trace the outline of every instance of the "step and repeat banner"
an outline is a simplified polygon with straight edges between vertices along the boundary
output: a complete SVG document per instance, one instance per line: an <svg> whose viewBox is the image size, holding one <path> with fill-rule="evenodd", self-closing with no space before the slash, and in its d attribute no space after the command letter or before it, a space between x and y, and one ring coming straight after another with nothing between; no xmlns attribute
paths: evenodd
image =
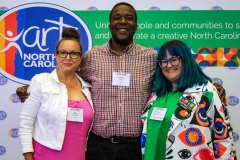
<svg viewBox="0 0 240 160"><path fill-rule="evenodd" d="M14 2L8 1L0 2L0 110L0 160L22 160L21 148L18 136L18 118L22 105L18 97L15 92L17 87L27 84L35 74L52 71L55 66L55 59L54 55L56 43L60 38L63 27L74 27L80 30L84 53L91 48L106 43L111 36L108 28L109 22L109 11L117 1L87 1L56 1L55 4L45 3L37 3L29 0L24 2ZM239 87L240 73L240 2L233 0L227 2L207 0L201 3L193 1L183 2L176 0L166 3L159 0L152 1L127 1L133 4L138 11L138 30L134 37L135 41L147 47L158 49L165 41L173 39L178 39L187 43L193 51L194 56L197 62L203 69L214 81L223 85L227 93L227 101L234 132L234 141L236 145L238 156L240 156L240 128L238 124L239 119L240 105L239 101L240 97Z"/></svg>

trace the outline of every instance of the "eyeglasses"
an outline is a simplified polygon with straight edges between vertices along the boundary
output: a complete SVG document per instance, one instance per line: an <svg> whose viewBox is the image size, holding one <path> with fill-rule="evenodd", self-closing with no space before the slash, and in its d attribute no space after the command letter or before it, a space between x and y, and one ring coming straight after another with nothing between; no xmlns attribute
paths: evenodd
<svg viewBox="0 0 240 160"><path fill-rule="evenodd" d="M58 50L56 53L58 54L60 58L65 58L69 55L70 58L72 59L76 59L80 57L81 56L81 52L73 51L68 52L63 50Z"/></svg>
<svg viewBox="0 0 240 160"><path fill-rule="evenodd" d="M178 56L174 56L169 59L167 61L166 59L162 60L160 60L159 65L161 68L165 68L169 65L167 64L170 64L175 67L176 66L178 66L180 62L180 57Z"/></svg>

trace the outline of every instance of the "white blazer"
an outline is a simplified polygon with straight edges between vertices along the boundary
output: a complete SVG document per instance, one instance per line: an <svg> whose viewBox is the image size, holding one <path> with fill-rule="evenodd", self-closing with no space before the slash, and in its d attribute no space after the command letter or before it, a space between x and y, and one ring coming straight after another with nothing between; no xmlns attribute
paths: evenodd
<svg viewBox="0 0 240 160"><path fill-rule="evenodd" d="M56 70L51 73L43 73L35 75L32 79L30 85L29 90L30 94L28 98L25 102L20 115L20 119L19 134L22 146L23 153L29 152L33 152L32 139L33 138L38 142L43 145L52 149L57 150L61 150L63 144L66 127L66 122L68 103L68 98L67 89L65 85L59 81ZM88 101L93 106L91 98L89 89L90 85L77 75L82 84L82 90Z"/></svg>

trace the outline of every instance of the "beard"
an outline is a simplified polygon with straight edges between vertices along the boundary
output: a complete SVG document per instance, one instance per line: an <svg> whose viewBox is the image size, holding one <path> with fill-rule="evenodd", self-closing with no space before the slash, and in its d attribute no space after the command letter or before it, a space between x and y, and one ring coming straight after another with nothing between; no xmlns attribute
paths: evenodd
<svg viewBox="0 0 240 160"><path fill-rule="evenodd" d="M120 45L125 46L130 44L133 40L131 38L125 39L119 39L113 38L115 42L119 44Z"/></svg>

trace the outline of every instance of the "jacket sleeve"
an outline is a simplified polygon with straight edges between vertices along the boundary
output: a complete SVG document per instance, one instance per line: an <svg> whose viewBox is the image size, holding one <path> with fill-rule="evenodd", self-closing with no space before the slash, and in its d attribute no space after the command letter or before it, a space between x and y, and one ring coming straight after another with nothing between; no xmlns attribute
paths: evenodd
<svg viewBox="0 0 240 160"><path fill-rule="evenodd" d="M37 76L34 76L31 81L29 89L30 94L28 98L25 102L20 113L19 119L20 117L19 132L20 139L22 146L22 152L24 153L29 152L33 152L32 140L33 134L34 126L39 108L41 103L40 104L41 94L41 89L40 91L41 86L40 84Z"/></svg>
<svg viewBox="0 0 240 160"><path fill-rule="evenodd" d="M219 96L215 87L213 87L213 95L212 108L213 112L212 117L213 122L212 129L212 135L213 145L214 155L216 160L219 159L234 160L236 157L236 152L233 143L233 139L232 130L230 122L230 119L226 108L219 97Z"/></svg>

